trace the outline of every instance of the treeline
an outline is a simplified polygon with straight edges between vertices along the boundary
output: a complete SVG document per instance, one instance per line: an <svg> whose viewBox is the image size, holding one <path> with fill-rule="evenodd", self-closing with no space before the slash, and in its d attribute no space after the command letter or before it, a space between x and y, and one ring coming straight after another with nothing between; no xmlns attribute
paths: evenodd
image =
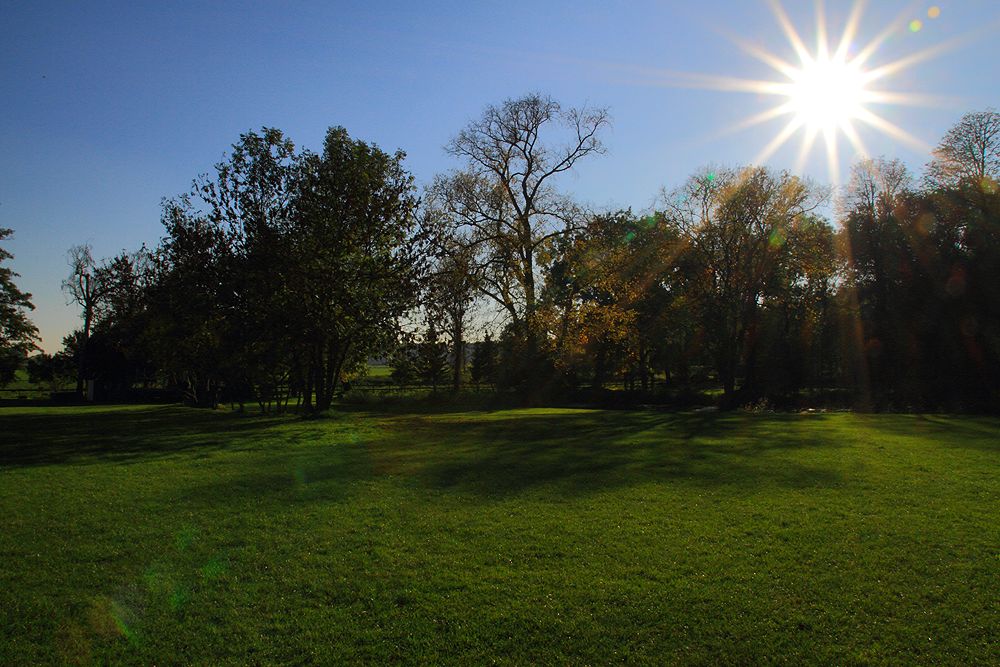
<svg viewBox="0 0 1000 667"><path fill-rule="evenodd" d="M75 248L67 290L81 306L84 326L66 339L66 351L51 360L112 392L138 386L176 386L192 404L210 406L226 399L279 410L296 398L309 410L327 410L341 382L375 355L389 357L399 376L413 375L417 365L434 380L460 389L467 357L475 379L536 402L620 383L652 400L716 383L727 406L767 401L781 407L824 396L864 410L997 410L1000 406L1000 189L1000 113L970 112L943 138L919 181L896 159L860 161L836 201L836 227L821 215L833 195L795 175L762 167L704 169L678 187L663 190L654 212L588 211L557 188L561 175L604 151L600 136L610 121L603 109L567 109L545 96L531 95L489 107L448 145L457 169L436 178L419 197L402 157L349 137L341 127L329 130L321 155L299 150L277 129L247 133L191 192L163 203L164 238L158 246L95 263L86 248Z"/></svg>

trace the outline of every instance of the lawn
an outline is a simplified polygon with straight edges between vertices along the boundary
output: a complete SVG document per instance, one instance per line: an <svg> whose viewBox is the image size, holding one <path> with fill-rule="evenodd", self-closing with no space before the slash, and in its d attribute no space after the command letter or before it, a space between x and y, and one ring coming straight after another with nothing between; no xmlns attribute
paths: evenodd
<svg viewBox="0 0 1000 667"><path fill-rule="evenodd" d="M0 408L0 664L58 663L231 664L386 662L478 664L731 663L916 663L983 664L1000 662L1000 419L898 415L619 412L559 409L462 412L343 411L327 419L263 418L171 407Z"/></svg>

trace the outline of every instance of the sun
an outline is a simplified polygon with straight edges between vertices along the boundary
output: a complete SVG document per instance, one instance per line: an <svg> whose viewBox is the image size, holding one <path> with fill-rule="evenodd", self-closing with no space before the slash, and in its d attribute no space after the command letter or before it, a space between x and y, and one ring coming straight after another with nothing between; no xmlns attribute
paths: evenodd
<svg viewBox="0 0 1000 667"><path fill-rule="evenodd" d="M842 129L846 124L857 120L862 113L867 94L864 74L860 68L842 59L825 58L820 60L811 60L794 73L789 84L788 97L792 112L798 122L810 132L828 132Z"/></svg>
<svg viewBox="0 0 1000 667"><path fill-rule="evenodd" d="M929 146L880 114L876 109L886 105L936 106L949 103L941 98L888 89L883 86L894 74L963 43L958 39L916 52L886 64L873 64L872 60L884 42L902 32L919 30L922 24L902 15L888 25L872 40L858 49L855 43L864 5L863 0L855 0L838 40L830 41L821 3L817 3L815 48L809 48L777 0L769 0L772 12L797 58L791 62L739 36L728 37L743 50L778 73L777 80L755 80L732 77L676 73L670 75L674 82L668 85L751 93L777 98L777 104L728 128L727 132L742 130L783 117L788 119L752 161L762 165L795 136L801 137L795 170L800 171L819 140L825 151L830 180L836 186L840 175L839 146L845 141L859 158L869 156L858 130L859 126L881 133L920 151L930 151ZM927 14L932 20L940 15L938 11Z"/></svg>

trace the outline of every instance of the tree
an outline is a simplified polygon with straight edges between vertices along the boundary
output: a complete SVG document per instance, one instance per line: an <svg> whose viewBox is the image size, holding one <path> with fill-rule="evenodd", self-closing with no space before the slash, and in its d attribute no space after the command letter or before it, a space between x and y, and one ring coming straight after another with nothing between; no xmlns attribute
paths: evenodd
<svg viewBox="0 0 1000 667"><path fill-rule="evenodd" d="M894 377L904 370L901 354L904 347L906 312L904 302L909 296L905 287L914 263L912 249L900 215L911 192L912 178L901 161L879 158L864 160L855 165L842 203L843 213L841 251L845 258L847 296L855 325L849 341L849 350L853 359L853 381L861 391L864 404L873 398L878 404L895 382Z"/></svg>
<svg viewBox="0 0 1000 667"><path fill-rule="evenodd" d="M91 337L88 343L88 369L103 395L126 396L136 383L146 388L154 379L156 369L151 341L148 334L149 312L148 296L152 278L153 256L144 245L136 252L122 252L98 266L96 272L106 292L96 310Z"/></svg>
<svg viewBox="0 0 1000 667"><path fill-rule="evenodd" d="M304 159L302 180L291 237L290 285L296 298L283 315L294 325L306 372L304 393L307 409L328 410L343 371L353 364L363 363L371 353L391 347L397 319L415 304L418 294L417 283L423 269L424 238L418 234L413 179L403 167L404 152L390 154L362 141L352 139L343 127L328 130L322 155L307 155Z"/></svg>
<svg viewBox="0 0 1000 667"><path fill-rule="evenodd" d="M14 279L20 275L2 264L13 258L13 254L0 247L0 387L12 381L18 368L23 364L28 354L37 348L38 333L37 329L27 316L27 312L34 309L30 293L23 292L16 286ZM6 228L0 228L0 242L12 236L13 230Z"/></svg>
<svg viewBox="0 0 1000 667"><path fill-rule="evenodd" d="M417 380L419 375L417 360L418 354L417 348L408 335L399 339L393 348L389 357L388 364L392 369L391 376L392 380L402 387L410 384Z"/></svg>
<svg viewBox="0 0 1000 667"><path fill-rule="evenodd" d="M427 279L427 293L425 301L425 312L428 319L440 324L446 331L451 343L452 389L456 393L461 390L462 374L465 364L465 331L470 310L474 304L479 276L475 264L473 249L462 237L455 236L459 231L447 225L437 225L424 221L430 232L430 251L432 255L432 264Z"/></svg>
<svg viewBox="0 0 1000 667"><path fill-rule="evenodd" d="M298 332L287 316L298 298L293 282L296 204L300 191L303 156L296 154L294 143L276 128L263 127L260 131L243 133L227 158L216 165L213 178L202 178L196 185L195 194L206 204L206 220L220 229L227 249L220 257L226 262L221 277L220 301L225 313L225 358L228 362L223 370L230 392L238 388L252 393L263 410L268 411L274 403L280 411L288 400L297 363L295 338Z"/></svg>
<svg viewBox="0 0 1000 667"><path fill-rule="evenodd" d="M464 228L481 270L480 291L502 308L527 341L537 337L535 318L538 297L536 256L543 244L577 224L578 214L575 206L555 189L554 180L588 155L604 152L598 133L610 123L606 109L564 109L550 97L532 94L488 107L480 118L470 123L448 146L449 153L465 161L465 170L436 179L432 195L456 226Z"/></svg>
<svg viewBox="0 0 1000 667"><path fill-rule="evenodd" d="M470 374L473 382L477 385L482 382L496 384L496 367L498 351L496 343L487 332L483 340L475 344L472 355Z"/></svg>
<svg viewBox="0 0 1000 667"><path fill-rule="evenodd" d="M232 273L233 257L223 229L193 207L190 197L182 196L165 202L161 219L167 234L152 258L152 274L147 292L148 316L147 330L157 365L168 375L168 384L180 388L189 404L204 407L216 407L222 388L233 378L228 371L233 360L233 346L228 343L232 329L231 307L234 297L232 288L240 282Z"/></svg>
<svg viewBox="0 0 1000 667"><path fill-rule="evenodd" d="M64 351L51 355L41 352L28 358L26 366L30 383L37 384L48 384L52 392L56 391L75 381L76 371L76 364L70 353Z"/></svg>
<svg viewBox="0 0 1000 667"><path fill-rule="evenodd" d="M1000 113L992 109L983 111L966 113L956 125L949 129L934 151L934 158L929 167L928 175L936 185L955 186L961 184L970 184L975 188L984 188L1000 179Z"/></svg>
<svg viewBox="0 0 1000 667"><path fill-rule="evenodd" d="M76 392L83 392L84 374L89 340L96 312L106 292L102 277L97 270L98 266L92 255L92 247L88 244L72 246L66 255L70 268L70 273L61 286L71 300L82 308L81 316L83 320L82 337L80 343Z"/></svg>
<svg viewBox="0 0 1000 667"><path fill-rule="evenodd" d="M752 333L753 340L747 360L743 392L747 401L764 398L776 403L790 397L801 389L831 385L823 383L832 379L838 367L835 289L842 276L835 254L834 229L824 220L810 214L797 217L787 229L787 237L774 240L787 247L764 293L757 325Z"/></svg>
<svg viewBox="0 0 1000 667"><path fill-rule="evenodd" d="M734 403L738 368L747 358L748 346L766 292L787 252L788 229L796 220L816 206L816 193L803 181L785 172L775 172L762 167L749 167L744 169L711 171L694 176L682 187L666 196L664 215L687 245L678 256L680 285L694 308L713 357L727 405Z"/></svg>
<svg viewBox="0 0 1000 667"><path fill-rule="evenodd" d="M431 321L425 334L417 349L417 363L420 375L423 381L432 385L432 391L436 393L438 384L444 379L448 364L448 354L447 345L440 340L435 324Z"/></svg>
<svg viewBox="0 0 1000 667"><path fill-rule="evenodd" d="M665 338L663 314L672 298L667 289L667 280L678 246L676 231L658 215L638 218L626 210L589 217L585 228L552 244L545 291L545 306L553 311L549 319L559 364L573 377L586 360L592 364L593 385L600 387L615 373L621 372L630 384L637 379L644 390L649 387L653 351Z"/></svg>

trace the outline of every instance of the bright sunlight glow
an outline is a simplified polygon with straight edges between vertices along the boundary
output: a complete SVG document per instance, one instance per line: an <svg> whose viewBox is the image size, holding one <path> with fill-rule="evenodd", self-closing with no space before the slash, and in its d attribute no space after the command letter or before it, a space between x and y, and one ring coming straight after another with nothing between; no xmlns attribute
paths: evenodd
<svg viewBox="0 0 1000 667"><path fill-rule="evenodd" d="M908 15L902 14L866 44L855 45L865 0L855 0L838 40L829 40L826 16L818 2L815 47L808 47L778 0L768 0L773 14L796 58L791 62L760 46L734 34L729 37L743 50L778 73L777 80L757 80L723 76L673 73L674 85L767 95L778 98L777 104L742 121L727 131L741 130L783 117L788 119L754 159L754 163L763 164L794 136L801 136L795 170L801 171L818 138L822 138L831 182L836 186L840 172L838 146L844 138L858 158L869 154L856 127L862 125L921 151L929 151L930 147L877 112L877 106L894 105L936 106L950 103L943 98L885 89L883 85L899 72L962 44L969 38L957 39L920 50L887 64L872 65L870 61L887 39L908 32ZM927 14L933 19L941 15L938 11Z"/></svg>
<svg viewBox="0 0 1000 667"><path fill-rule="evenodd" d="M826 59L812 61L806 64L792 76L788 97L797 120L811 132L827 132L841 129L846 123L857 119L865 99L865 81L858 68L843 60Z"/></svg>

